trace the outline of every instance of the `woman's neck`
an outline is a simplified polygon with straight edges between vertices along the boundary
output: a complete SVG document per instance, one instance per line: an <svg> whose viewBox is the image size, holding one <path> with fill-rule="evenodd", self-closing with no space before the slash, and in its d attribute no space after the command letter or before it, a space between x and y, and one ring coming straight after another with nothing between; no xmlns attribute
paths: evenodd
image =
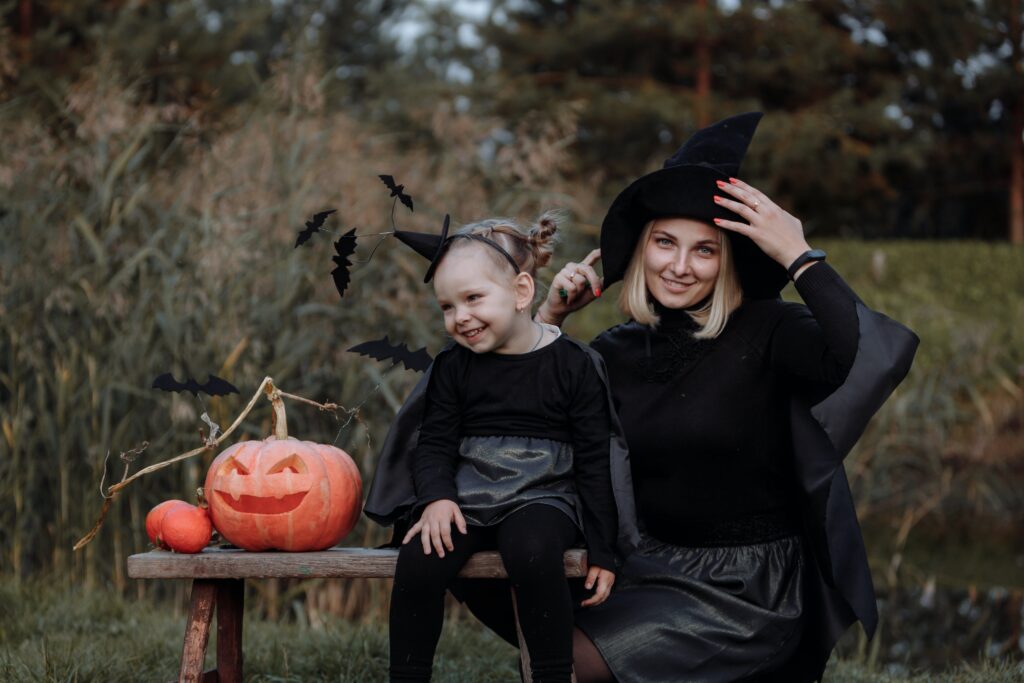
<svg viewBox="0 0 1024 683"><path fill-rule="evenodd" d="M685 308L669 308L664 306L656 300L653 302L655 312L659 317L658 329L669 330L683 329L692 330L700 327L706 317L706 310L710 301L710 296L692 306Z"/></svg>

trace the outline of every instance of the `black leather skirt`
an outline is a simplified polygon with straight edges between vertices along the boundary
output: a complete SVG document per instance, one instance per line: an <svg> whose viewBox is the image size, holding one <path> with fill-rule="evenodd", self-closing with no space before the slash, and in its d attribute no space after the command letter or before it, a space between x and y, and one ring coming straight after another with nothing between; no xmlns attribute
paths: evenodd
<svg viewBox="0 0 1024 683"><path fill-rule="evenodd" d="M792 656L800 641L805 608L803 591L804 555L799 537L793 535L761 543L707 547L680 547L647 536L623 566L614 592L604 604L576 612L576 624L591 638L620 683L719 682L762 679Z"/></svg>
<svg viewBox="0 0 1024 683"><path fill-rule="evenodd" d="M573 451L571 445L565 442L533 437L507 436L466 436L461 442L455 478L459 507L467 522L481 527L497 524L513 512L529 504L542 503L561 509L581 530L580 507L573 476Z"/></svg>

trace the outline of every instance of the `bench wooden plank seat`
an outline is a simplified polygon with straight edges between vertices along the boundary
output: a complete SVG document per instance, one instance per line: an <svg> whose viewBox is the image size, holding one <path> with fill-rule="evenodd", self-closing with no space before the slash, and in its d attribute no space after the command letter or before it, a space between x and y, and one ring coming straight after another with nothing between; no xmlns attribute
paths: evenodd
<svg viewBox="0 0 1024 683"><path fill-rule="evenodd" d="M293 553L281 552L252 552L231 548L211 548L193 555L157 550L130 556L127 560L129 577L143 579L184 578L389 578L394 576L398 553L396 549L334 548L325 551ZM496 551L487 551L473 554L459 576L473 578L508 578L500 557ZM564 562L567 577L578 577L586 574L586 553L582 550L570 550L565 553Z"/></svg>
<svg viewBox="0 0 1024 683"><path fill-rule="evenodd" d="M393 578L398 554L397 549L333 548L324 551L295 553L277 552L250 552L233 548L208 548L192 555L156 550L130 556L127 561L129 577L139 579L193 579L190 604L178 681L185 683L242 683L242 634L244 579L260 578ZM475 553L460 573L465 578L507 578L507 574L497 551ZM585 550L573 549L564 554L566 577L586 576L587 562ZM212 619L217 612L217 669L202 672ZM530 681L529 657L517 619L521 659L526 682Z"/></svg>

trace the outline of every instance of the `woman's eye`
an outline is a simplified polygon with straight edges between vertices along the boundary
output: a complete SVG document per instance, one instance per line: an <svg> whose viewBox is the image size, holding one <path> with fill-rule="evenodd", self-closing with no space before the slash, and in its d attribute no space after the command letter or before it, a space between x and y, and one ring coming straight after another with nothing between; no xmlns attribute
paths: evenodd
<svg viewBox="0 0 1024 683"><path fill-rule="evenodd" d="M445 304L441 304L440 308L442 312L447 312L452 309L451 305Z"/></svg>
<svg viewBox="0 0 1024 683"><path fill-rule="evenodd" d="M467 301L471 302L476 300L480 298L480 294L472 294L467 297Z"/></svg>
<svg viewBox="0 0 1024 683"><path fill-rule="evenodd" d="M706 256L710 256L714 254L715 253L713 249L709 247L701 247L699 250L700 254Z"/></svg>
<svg viewBox="0 0 1024 683"><path fill-rule="evenodd" d="M672 241L670 239L664 238L658 238L656 243L660 246L670 246L672 245Z"/></svg>

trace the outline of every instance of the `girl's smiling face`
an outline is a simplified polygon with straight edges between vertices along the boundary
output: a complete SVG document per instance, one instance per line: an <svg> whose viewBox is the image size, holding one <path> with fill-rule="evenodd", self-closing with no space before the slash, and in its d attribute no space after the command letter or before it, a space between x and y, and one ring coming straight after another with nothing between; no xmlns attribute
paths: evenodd
<svg viewBox="0 0 1024 683"><path fill-rule="evenodd" d="M656 219L644 250L644 271L647 288L652 296L666 308L675 309L689 308L700 302L712 293L719 273L721 254L721 233L717 228L697 220L673 217Z"/></svg>
<svg viewBox="0 0 1024 683"><path fill-rule="evenodd" d="M522 353L529 349L530 333L535 334L529 315L529 306L533 295L532 278L525 274L514 276L509 266L500 267L481 250L489 248L483 245L472 244L453 249L447 253L435 272L433 280L436 298L443 314L446 332L459 344L476 353ZM529 281L529 291L522 285ZM525 314L518 312L517 307L524 310Z"/></svg>

